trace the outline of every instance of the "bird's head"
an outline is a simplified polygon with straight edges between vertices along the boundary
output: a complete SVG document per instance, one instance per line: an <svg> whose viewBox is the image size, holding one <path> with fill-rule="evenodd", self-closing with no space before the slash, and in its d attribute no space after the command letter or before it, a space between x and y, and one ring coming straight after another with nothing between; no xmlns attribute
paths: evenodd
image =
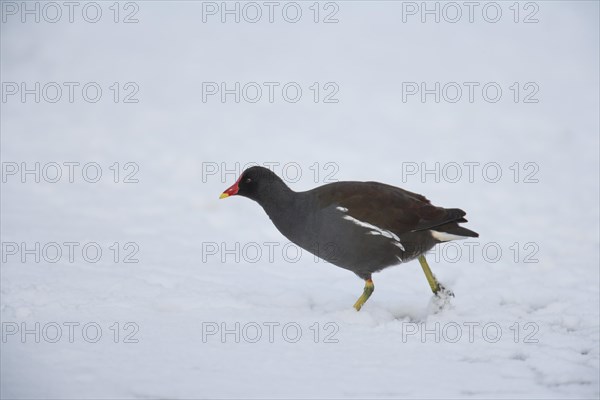
<svg viewBox="0 0 600 400"><path fill-rule="evenodd" d="M274 173L269 169L259 166L255 166L247 169L243 172L234 184L223 192L220 196L221 199L235 195L238 195L252 199L260 203L264 200L270 198L278 192L288 190L287 185Z"/></svg>

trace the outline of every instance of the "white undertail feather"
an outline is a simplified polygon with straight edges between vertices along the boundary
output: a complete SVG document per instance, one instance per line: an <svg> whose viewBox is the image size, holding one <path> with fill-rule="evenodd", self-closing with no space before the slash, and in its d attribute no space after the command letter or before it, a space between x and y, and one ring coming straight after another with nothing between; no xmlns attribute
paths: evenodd
<svg viewBox="0 0 600 400"><path fill-rule="evenodd" d="M434 238L439 241L444 242L455 240L460 240L465 239L468 237L466 236L462 236L448 233L444 232L434 231L436 230L430 230L431 233Z"/></svg>

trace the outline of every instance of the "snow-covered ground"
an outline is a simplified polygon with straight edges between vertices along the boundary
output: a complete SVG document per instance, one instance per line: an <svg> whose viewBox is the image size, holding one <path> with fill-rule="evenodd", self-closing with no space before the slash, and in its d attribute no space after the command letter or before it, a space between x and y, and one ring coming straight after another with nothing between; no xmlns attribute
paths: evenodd
<svg viewBox="0 0 600 400"><path fill-rule="evenodd" d="M39 7L40 23L17 2L2 2L1 49L1 155L2 161L1 212L1 398L21 398L597 398L599 394L599 7L597 2L479 2L471 9L463 3L426 3L441 14L422 14L422 2L226 3L241 15L221 14L222 2L76 3L69 23L69 6L29 2L28 9ZM288 244L257 204L243 198L217 199L245 164L269 163L296 190L305 190L332 180L377 180L422 193L436 205L462 208L480 239L442 245L428 257L433 271L457 296L439 312L417 261L375 274L375 293L359 314L351 306L362 291L363 281ZM235 102L235 82L240 82L239 103ZM221 82L229 92L221 102Z"/></svg>

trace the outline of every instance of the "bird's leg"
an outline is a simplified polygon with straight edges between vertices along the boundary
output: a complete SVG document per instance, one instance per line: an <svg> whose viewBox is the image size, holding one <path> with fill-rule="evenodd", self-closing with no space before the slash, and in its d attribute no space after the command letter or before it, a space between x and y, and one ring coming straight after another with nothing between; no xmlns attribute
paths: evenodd
<svg viewBox="0 0 600 400"><path fill-rule="evenodd" d="M440 285L439 283L433 274L424 256L420 255L418 259L427 279L433 293L436 294L438 293L440 289Z"/></svg>
<svg viewBox="0 0 600 400"><path fill-rule="evenodd" d="M372 294L374 290L374 285L372 279L367 279L365 282L365 286L363 292L363 293L359 298L354 305L354 308L358 311L359 311Z"/></svg>
<svg viewBox="0 0 600 400"><path fill-rule="evenodd" d="M427 279L432 291L436 296L440 294L440 292L446 293L451 296L455 296L452 292L439 283L434 275L431 270L424 256L425 255L419 255L418 259Z"/></svg>

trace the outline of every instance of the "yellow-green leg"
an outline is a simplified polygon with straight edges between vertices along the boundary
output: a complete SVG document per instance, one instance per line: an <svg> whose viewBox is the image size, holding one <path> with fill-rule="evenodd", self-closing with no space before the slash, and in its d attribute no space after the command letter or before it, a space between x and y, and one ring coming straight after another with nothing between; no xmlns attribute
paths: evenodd
<svg viewBox="0 0 600 400"><path fill-rule="evenodd" d="M431 270L424 256L425 255L419 255L418 259L433 293L437 295L440 291L444 289L444 288L437 280Z"/></svg>
<svg viewBox="0 0 600 400"><path fill-rule="evenodd" d="M372 294L374 290L374 285L372 280L370 279L369 279L365 281L365 286L363 292L363 293L359 298L354 305L354 308L358 311L359 311Z"/></svg>

